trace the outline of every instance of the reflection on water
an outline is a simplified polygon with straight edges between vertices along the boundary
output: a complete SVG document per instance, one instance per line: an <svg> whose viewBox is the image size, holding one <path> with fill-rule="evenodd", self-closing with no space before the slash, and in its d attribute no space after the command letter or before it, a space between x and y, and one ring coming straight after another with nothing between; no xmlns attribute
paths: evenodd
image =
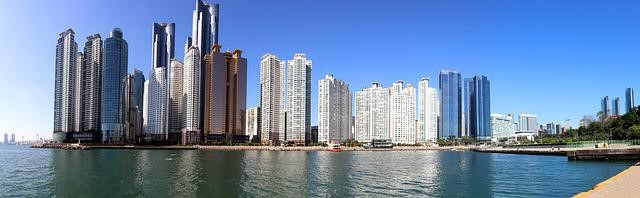
<svg viewBox="0 0 640 198"><path fill-rule="evenodd" d="M79 196L98 197L299 197L319 196L336 197L395 197L399 196L426 197L566 197L585 190L628 167L634 162L583 162L567 161L566 157L494 154L468 152L434 151L344 152L340 153L322 152L225 151L116 150L73 151L0 147L0 191L9 196L48 197L75 197Z"/></svg>

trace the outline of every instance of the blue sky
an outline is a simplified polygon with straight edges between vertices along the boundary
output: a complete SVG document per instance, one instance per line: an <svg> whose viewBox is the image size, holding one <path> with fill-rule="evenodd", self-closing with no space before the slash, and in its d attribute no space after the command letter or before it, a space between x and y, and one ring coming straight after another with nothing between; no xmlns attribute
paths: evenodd
<svg viewBox="0 0 640 198"><path fill-rule="evenodd" d="M492 112L518 114L522 112L538 114L540 123L562 122L569 117L575 126L583 114L595 114L599 109L600 98L606 95L623 98L626 86L640 89L639 69L640 41L640 1L551 1L537 0L525 1L499 0L358 1L329 0L325 1L272 1L220 0L220 41L224 49L241 48L248 61L248 106L257 106L259 101L259 57L265 53L273 53L286 60L291 58L295 52L304 52L313 62L312 125L317 124L317 81L330 73L350 84L353 92L368 86L373 80L388 86L397 79L416 84L422 75L430 78L436 88L438 73L441 69L456 69L465 77L480 74L488 76L491 83ZM99 32L104 40L112 28L120 26L129 45L129 70L140 69L147 74L151 63L151 30L153 22L176 22L176 57L182 59L186 37L191 35L191 14L196 1L151 0L131 1L126 0L92 1L5 0L0 3L0 85L0 133L11 132L29 139L37 134L50 138L53 126L53 104L55 47L58 34L68 28L74 28L79 47L83 47L88 35Z"/></svg>

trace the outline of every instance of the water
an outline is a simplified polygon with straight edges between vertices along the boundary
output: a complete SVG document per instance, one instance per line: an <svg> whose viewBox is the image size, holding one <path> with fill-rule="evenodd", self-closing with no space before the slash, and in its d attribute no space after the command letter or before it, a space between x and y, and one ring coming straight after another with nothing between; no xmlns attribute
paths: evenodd
<svg viewBox="0 0 640 198"><path fill-rule="evenodd" d="M0 146L0 197L215 197L400 197L568 197L589 189L598 183L622 171L634 163L629 161L617 162L567 161L566 157L477 153L473 152L433 151L344 152L340 153L322 152L227 151L165 150L106 150L72 151L48 149L33 149L23 146Z"/></svg>

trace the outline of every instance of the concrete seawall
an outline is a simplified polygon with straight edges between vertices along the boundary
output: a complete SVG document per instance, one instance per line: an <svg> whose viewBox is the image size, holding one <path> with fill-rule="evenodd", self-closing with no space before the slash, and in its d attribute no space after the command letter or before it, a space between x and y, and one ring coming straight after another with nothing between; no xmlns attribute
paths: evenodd
<svg viewBox="0 0 640 198"><path fill-rule="evenodd" d="M574 197L580 198L591 197L600 197L604 198L613 197L640 197L640 163L638 163L633 166L610 178L600 183L595 186L590 190L586 192L580 193Z"/></svg>
<svg viewBox="0 0 640 198"><path fill-rule="evenodd" d="M635 160L640 159L640 148L629 148L627 149L600 149L578 150L572 150L567 152L567 157L568 155L569 160Z"/></svg>

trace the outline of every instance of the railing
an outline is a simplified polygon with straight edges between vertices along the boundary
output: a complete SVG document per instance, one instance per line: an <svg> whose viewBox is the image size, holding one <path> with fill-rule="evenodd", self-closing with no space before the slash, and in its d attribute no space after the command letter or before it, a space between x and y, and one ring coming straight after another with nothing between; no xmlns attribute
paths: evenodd
<svg viewBox="0 0 640 198"><path fill-rule="evenodd" d="M606 148L604 147L609 148L622 147L629 146L640 145L640 140L598 140L594 141L583 141L577 142L567 143L567 147L570 148Z"/></svg>

